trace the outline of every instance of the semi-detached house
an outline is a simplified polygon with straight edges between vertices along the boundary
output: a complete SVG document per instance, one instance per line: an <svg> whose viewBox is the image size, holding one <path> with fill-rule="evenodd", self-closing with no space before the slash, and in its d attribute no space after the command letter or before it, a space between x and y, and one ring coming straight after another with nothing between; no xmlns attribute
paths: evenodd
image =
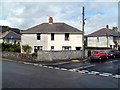
<svg viewBox="0 0 120 90"><path fill-rule="evenodd" d="M106 25L106 28L103 28L92 33L88 35L87 36L87 47L107 47L117 49L119 46L120 48L120 32L118 32L118 28L116 27L114 27L111 29L110 30L108 25Z"/></svg>
<svg viewBox="0 0 120 90"><path fill-rule="evenodd" d="M67 24L63 23L53 23L53 19L51 16L49 19L49 23L43 23L41 24L28 29L21 32L21 53L23 53L22 46L24 45L28 45L32 47L32 52L30 53L33 53L39 50L49 50L47 51L52 50L81 50L82 44L82 32L79 30Z"/></svg>

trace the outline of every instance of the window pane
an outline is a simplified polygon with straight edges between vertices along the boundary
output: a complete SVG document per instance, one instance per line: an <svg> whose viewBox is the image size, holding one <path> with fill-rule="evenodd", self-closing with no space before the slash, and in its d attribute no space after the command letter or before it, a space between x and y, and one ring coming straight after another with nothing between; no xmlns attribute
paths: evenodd
<svg viewBox="0 0 120 90"><path fill-rule="evenodd" d="M41 34L39 33L37 33L37 40L40 40L41 38Z"/></svg>
<svg viewBox="0 0 120 90"><path fill-rule="evenodd" d="M69 33L65 33L65 40L69 40Z"/></svg>
<svg viewBox="0 0 120 90"><path fill-rule="evenodd" d="M54 33L52 33L51 36L51 40L54 40Z"/></svg>

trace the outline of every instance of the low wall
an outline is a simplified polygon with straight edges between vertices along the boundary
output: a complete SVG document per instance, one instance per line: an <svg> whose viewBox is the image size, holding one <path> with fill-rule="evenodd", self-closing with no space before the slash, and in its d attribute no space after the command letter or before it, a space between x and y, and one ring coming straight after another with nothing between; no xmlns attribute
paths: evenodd
<svg viewBox="0 0 120 90"><path fill-rule="evenodd" d="M2 58L10 59L20 61L31 61L35 60L34 56L33 58L32 55L28 54L25 54L14 52L2 52Z"/></svg>
<svg viewBox="0 0 120 90"><path fill-rule="evenodd" d="M14 52L2 52L2 58L10 59L20 61L50 61L65 60L80 59L84 56L82 56L82 51L38 51L38 53L37 58L32 56L31 54L26 54ZM86 50L85 57L89 56L88 55L87 52Z"/></svg>
<svg viewBox="0 0 120 90"><path fill-rule="evenodd" d="M38 51L38 55L37 60L40 61L49 61L62 60L66 60L77 59L81 59L83 56L82 51ZM87 51L85 51L85 57L88 57Z"/></svg>

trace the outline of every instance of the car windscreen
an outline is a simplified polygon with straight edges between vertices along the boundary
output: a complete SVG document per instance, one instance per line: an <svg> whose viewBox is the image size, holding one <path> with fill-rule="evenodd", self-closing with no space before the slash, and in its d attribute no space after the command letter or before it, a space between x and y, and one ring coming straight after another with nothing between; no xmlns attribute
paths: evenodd
<svg viewBox="0 0 120 90"><path fill-rule="evenodd" d="M98 54L98 51L92 51L92 54Z"/></svg>

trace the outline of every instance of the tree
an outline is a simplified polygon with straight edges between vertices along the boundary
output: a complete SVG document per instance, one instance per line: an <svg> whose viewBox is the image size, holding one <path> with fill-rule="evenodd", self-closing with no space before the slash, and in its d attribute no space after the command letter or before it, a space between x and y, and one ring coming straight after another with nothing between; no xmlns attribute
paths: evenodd
<svg viewBox="0 0 120 90"><path fill-rule="evenodd" d="M22 47L23 51L27 53L27 54L31 53L32 47L31 47L28 45L23 45Z"/></svg>

